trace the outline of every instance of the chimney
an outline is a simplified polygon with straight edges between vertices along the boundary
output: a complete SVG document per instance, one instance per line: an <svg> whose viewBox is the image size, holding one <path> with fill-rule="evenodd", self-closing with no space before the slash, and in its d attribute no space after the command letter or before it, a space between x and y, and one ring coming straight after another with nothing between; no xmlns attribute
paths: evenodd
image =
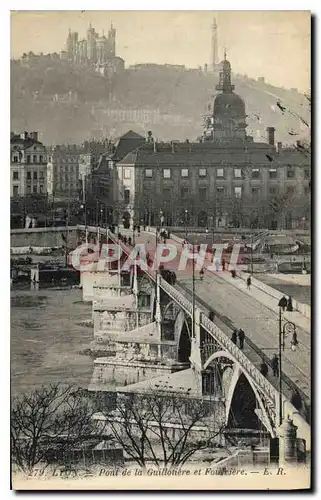
<svg viewBox="0 0 321 500"><path fill-rule="evenodd" d="M275 128L273 127L267 127L266 132L267 130L268 138L268 144L272 146L274 146L275 142L275 138L274 134L275 132Z"/></svg>
<svg viewBox="0 0 321 500"><path fill-rule="evenodd" d="M280 153L282 149L282 142L277 142L277 149L278 153Z"/></svg>
<svg viewBox="0 0 321 500"><path fill-rule="evenodd" d="M156 139L154 139L153 142L153 150L155 154L157 151L157 146L156 148L157 144Z"/></svg>
<svg viewBox="0 0 321 500"><path fill-rule="evenodd" d="M29 136L27 131L24 131L24 139L27 140Z"/></svg>
<svg viewBox="0 0 321 500"><path fill-rule="evenodd" d="M175 153L175 148L174 141L171 141L172 153Z"/></svg>
<svg viewBox="0 0 321 500"><path fill-rule="evenodd" d="M34 140L34 141L38 141L38 132L31 132L30 134L30 138Z"/></svg>

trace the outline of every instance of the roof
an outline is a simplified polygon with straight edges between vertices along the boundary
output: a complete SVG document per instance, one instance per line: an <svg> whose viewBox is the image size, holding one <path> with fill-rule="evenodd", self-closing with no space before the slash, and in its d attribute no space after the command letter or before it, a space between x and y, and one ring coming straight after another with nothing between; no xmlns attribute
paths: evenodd
<svg viewBox="0 0 321 500"><path fill-rule="evenodd" d="M146 143L145 138L131 130L120 138L118 144L117 144L115 153L113 157L115 161L119 161L123 159L127 154L141 146Z"/></svg>
<svg viewBox="0 0 321 500"><path fill-rule="evenodd" d="M246 167L250 165L254 168L256 165L268 168L281 168L289 164L295 166L309 166L309 160L299 153L294 151L284 152L278 154L273 146L266 143L249 142L241 140L233 143L228 146L218 143L207 142L203 143L156 143L154 151L154 145L145 142L141 146L122 156L121 164L134 164L147 167L168 166L172 167L179 166L187 166L212 167L223 166L228 167L233 166ZM272 162L267 158L272 158Z"/></svg>
<svg viewBox="0 0 321 500"><path fill-rule="evenodd" d="M11 146L20 145L21 145L22 149L25 149L35 144L43 146L43 145L40 141L29 138L28 139L24 139L19 136L15 136L11 138L10 141Z"/></svg>

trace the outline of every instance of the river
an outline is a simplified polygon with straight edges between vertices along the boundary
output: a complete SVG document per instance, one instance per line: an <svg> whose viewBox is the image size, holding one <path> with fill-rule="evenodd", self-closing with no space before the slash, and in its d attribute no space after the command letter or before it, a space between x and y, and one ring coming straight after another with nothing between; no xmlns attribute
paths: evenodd
<svg viewBox="0 0 321 500"><path fill-rule="evenodd" d="M57 382L74 384L83 387L88 386L93 370L93 360L88 356L80 353L88 347L93 337L93 329L80 324L80 322L91 317L92 306L82 302L82 291L78 289L59 289L45 288L34 291L28 286L24 289L11 288L11 385L12 395L28 392L43 385Z"/></svg>

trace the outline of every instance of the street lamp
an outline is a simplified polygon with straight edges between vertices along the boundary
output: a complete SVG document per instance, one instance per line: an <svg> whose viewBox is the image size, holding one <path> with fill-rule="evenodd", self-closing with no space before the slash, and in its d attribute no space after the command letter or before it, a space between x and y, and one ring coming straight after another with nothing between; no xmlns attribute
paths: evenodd
<svg viewBox="0 0 321 500"><path fill-rule="evenodd" d="M280 300L278 305L279 307L279 425L281 425L283 420L282 395L282 353L285 348L285 337L292 333L293 337L292 338L292 344L291 349L296 350L297 343L296 326L293 322L287 321L282 324L282 309L283 305Z"/></svg>
<svg viewBox="0 0 321 500"><path fill-rule="evenodd" d="M187 242L187 223L188 211L186 208L184 214L185 212L185 239Z"/></svg>

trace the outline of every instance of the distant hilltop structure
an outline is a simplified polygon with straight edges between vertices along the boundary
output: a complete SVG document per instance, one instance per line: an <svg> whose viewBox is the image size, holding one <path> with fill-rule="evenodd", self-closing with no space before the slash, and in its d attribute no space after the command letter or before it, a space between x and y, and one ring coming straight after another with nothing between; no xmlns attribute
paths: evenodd
<svg viewBox="0 0 321 500"><path fill-rule="evenodd" d="M69 28L69 31L66 42L66 50L61 51L60 55L61 59L66 60L72 63L83 66L86 65L94 66L103 74L111 72L117 72L124 69L124 60L121 58L116 56L116 29L114 28L112 22L106 38L104 32L100 35L90 23L87 31L86 38L79 39L79 35L78 32L72 32Z"/></svg>
<svg viewBox="0 0 321 500"><path fill-rule="evenodd" d="M110 58L115 57L116 53L116 31L111 22L111 26L108 32L108 37L105 36L103 31L101 37L90 24L88 29L86 38L79 39L79 35L78 32L72 32L69 28L69 31L66 42L66 50L61 52L61 57L77 64L85 64L88 62L92 64L103 64Z"/></svg>

